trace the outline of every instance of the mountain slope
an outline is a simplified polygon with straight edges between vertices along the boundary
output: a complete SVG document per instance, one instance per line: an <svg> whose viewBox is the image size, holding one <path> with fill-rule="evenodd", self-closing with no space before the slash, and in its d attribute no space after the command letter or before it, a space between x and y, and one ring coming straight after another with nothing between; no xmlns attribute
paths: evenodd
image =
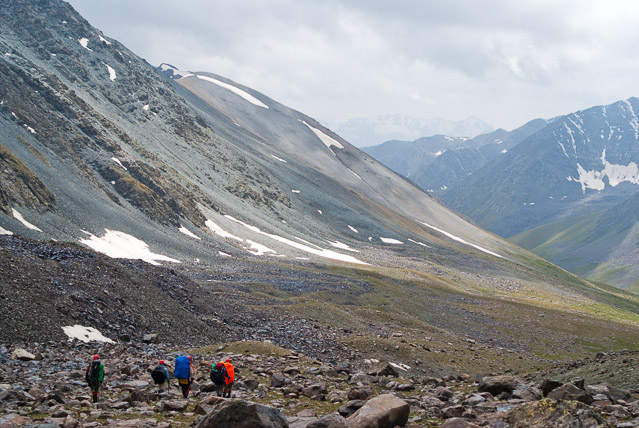
<svg viewBox="0 0 639 428"><path fill-rule="evenodd" d="M546 127L530 136L498 160L487 165L440 197L450 206L468 215L484 227L503 236L509 237L539 226L550 225L561 220L611 210L607 218L615 211L611 208L622 204L635 193L639 183L637 165L639 154L637 119L639 115L639 99L633 98L607 106L592 108L555 119ZM614 248L621 244L635 223L634 216L629 215L613 222L624 225L624 231L618 230L613 240L602 224L592 231L589 241L603 239L608 243L596 251L591 247L580 266L602 263L608 259ZM551 261L570 269L575 265L563 262L561 253L556 246ZM576 239L565 248L572 248L584 244ZM567 249L566 258L574 257L575 253ZM627 281L619 281L619 286L627 285Z"/></svg>
<svg viewBox="0 0 639 428"><path fill-rule="evenodd" d="M363 149L377 160L402 175L409 178L421 187L437 195L444 193L447 188L454 187L469 175L508 151L520 142L546 125L546 121L539 119L530 122L519 128L510 132L500 129L471 138L453 138L446 136L440 136L421 138L412 142L396 141L389 141L375 147L367 147Z"/></svg>
<svg viewBox="0 0 639 428"><path fill-rule="evenodd" d="M597 349L621 347L639 337L636 325L639 301L629 294L585 281L470 223L311 118L233 81L208 72L181 72L172 66L153 67L91 26L62 1L9 0L0 11L0 140L2 148L2 183L20 179L3 195L0 234L77 243L114 258L141 259L193 280L176 282L188 297L179 301L194 318L215 312L216 294L223 294L236 304L237 320L226 322L238 337L275 340L315 352L322 350L311 333L302 340L290 326L311 318L339 336L339 352L451 363L445 353L432 356L423 348L407 350L392 337L396 329L422 345L432 340L447 350L464 344L467 335L476 337L484 354L480 360L492 369L490 348L505 345L522 365L534 365L539 354L586 353L591 347L579 342L582 329ZM3 286L12 286L14 278L37 299L39 287L62 287L59 294L80 293L96 287L88 274L74 280L74 270L60 269L60 279L47 276L47 267L68 261L47 258L37 270L40 280L30 279L27 262L13 263L23 238L2 237ZM104 322L71 299L75 322L97 325L114 338L124 324L149 329L149 322L129 321L120 311ZM135 275L136 267L132 273L102 277L97 290L117 294L119 279ZM139 283L150 293L164 285L147 272ZM81 272L91 272L91 257L77 253ZM67 313L50 320L57 339ZM189 303L189 293L200 293L202 306ZM478 366L472 353L463 356L465 366ZM382 351L370 341L378 336L389 347ZM3 315L3 324L30 322ZM556 327L567 312L574 324ZM109 304L122 305L118 298L104 293ZM26 259L40 260L38 245ZM244 318L252 309L264 314L250 317L250 326ZM292 317L288 327L273 320ZM549 316L541 323L536 320L539 311ZM163 312L167 326L176 321Z"/></svg>

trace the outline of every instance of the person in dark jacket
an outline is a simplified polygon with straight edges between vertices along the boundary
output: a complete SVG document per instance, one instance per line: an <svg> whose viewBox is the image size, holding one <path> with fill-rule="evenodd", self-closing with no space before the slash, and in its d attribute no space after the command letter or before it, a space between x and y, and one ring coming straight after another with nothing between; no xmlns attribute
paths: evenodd
<svg viewBox="0 0 639 428"><path fill-rule="evenodd" d="M92 363L88 367L86 371L85 378L90 388L93 403L96 403L98 400L99 389L102 382L104 378L104 366L101 362L98 355L94 355Z"/></svg>

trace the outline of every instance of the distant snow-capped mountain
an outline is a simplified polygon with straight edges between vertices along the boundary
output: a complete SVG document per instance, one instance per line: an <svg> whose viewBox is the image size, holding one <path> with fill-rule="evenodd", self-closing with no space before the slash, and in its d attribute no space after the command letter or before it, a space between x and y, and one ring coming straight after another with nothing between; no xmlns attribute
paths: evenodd
<svg viewBox="0 0 639 428"><path fill-rule="evenodd" d="M423 137L433 136L439 134L454 137L473 137L485 132L493 131L493 127L480 119L471 117L464 120L454 121L439 118L431 119L422 119L405 115L395 114L386 114L371 118L355 118L332 126L334 130L352 144L358 147L366 147L375 146L390 140L400 140L411 141Z"/></svg>

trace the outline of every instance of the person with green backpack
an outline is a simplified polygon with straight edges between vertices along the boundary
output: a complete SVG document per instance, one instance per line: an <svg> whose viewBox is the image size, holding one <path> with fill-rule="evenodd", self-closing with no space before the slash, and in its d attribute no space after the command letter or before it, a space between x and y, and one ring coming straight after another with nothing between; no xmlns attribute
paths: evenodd
<svg viewBox="0 0 639 428"><path fill-rule="evenodd" d="M92 363L88 367L86 371L85 377L86 381L90 388L93 403L96 403L98 400L98 394L99 388L104 378L104 366L101 362L98 355L94 355Z"/></svg>

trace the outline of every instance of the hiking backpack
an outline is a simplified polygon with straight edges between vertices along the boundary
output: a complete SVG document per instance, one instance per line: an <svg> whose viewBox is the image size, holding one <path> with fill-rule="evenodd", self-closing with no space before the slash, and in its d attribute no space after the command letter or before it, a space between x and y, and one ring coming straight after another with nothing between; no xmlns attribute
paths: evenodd
<svg viewBox="0 0 639 428"><path fill-rule="evenodd" d="M178 379L188 379L190 376L190 361L187 356L180 356L176 358L175 363L174 377Z"/></svg>
<svg viewBox="0 0 639 428"><path fill-rule="evenodd" d="M151 373L151 376L155 384L160 384L166 381L166 377L164 371L163 365L159 365L155 367Z"/></svg>
<svg viewBox="0 0 639 428"><path fill-rule="evenodd" d="M217 370L215 364L213 364L212 369L210 374L210 378L213 383L217 385L220 385L225 383L226 373L226 368L222 364L221 370Z"/></svg>
<svg viewBox="0 0 639 428"><path fill-rule="evenodd" d="M87 383L91 385L92 384L97 384L99 381L100 369L100 365L101 365L100 361L93 361L89 367L86 376Z"/></svg>

